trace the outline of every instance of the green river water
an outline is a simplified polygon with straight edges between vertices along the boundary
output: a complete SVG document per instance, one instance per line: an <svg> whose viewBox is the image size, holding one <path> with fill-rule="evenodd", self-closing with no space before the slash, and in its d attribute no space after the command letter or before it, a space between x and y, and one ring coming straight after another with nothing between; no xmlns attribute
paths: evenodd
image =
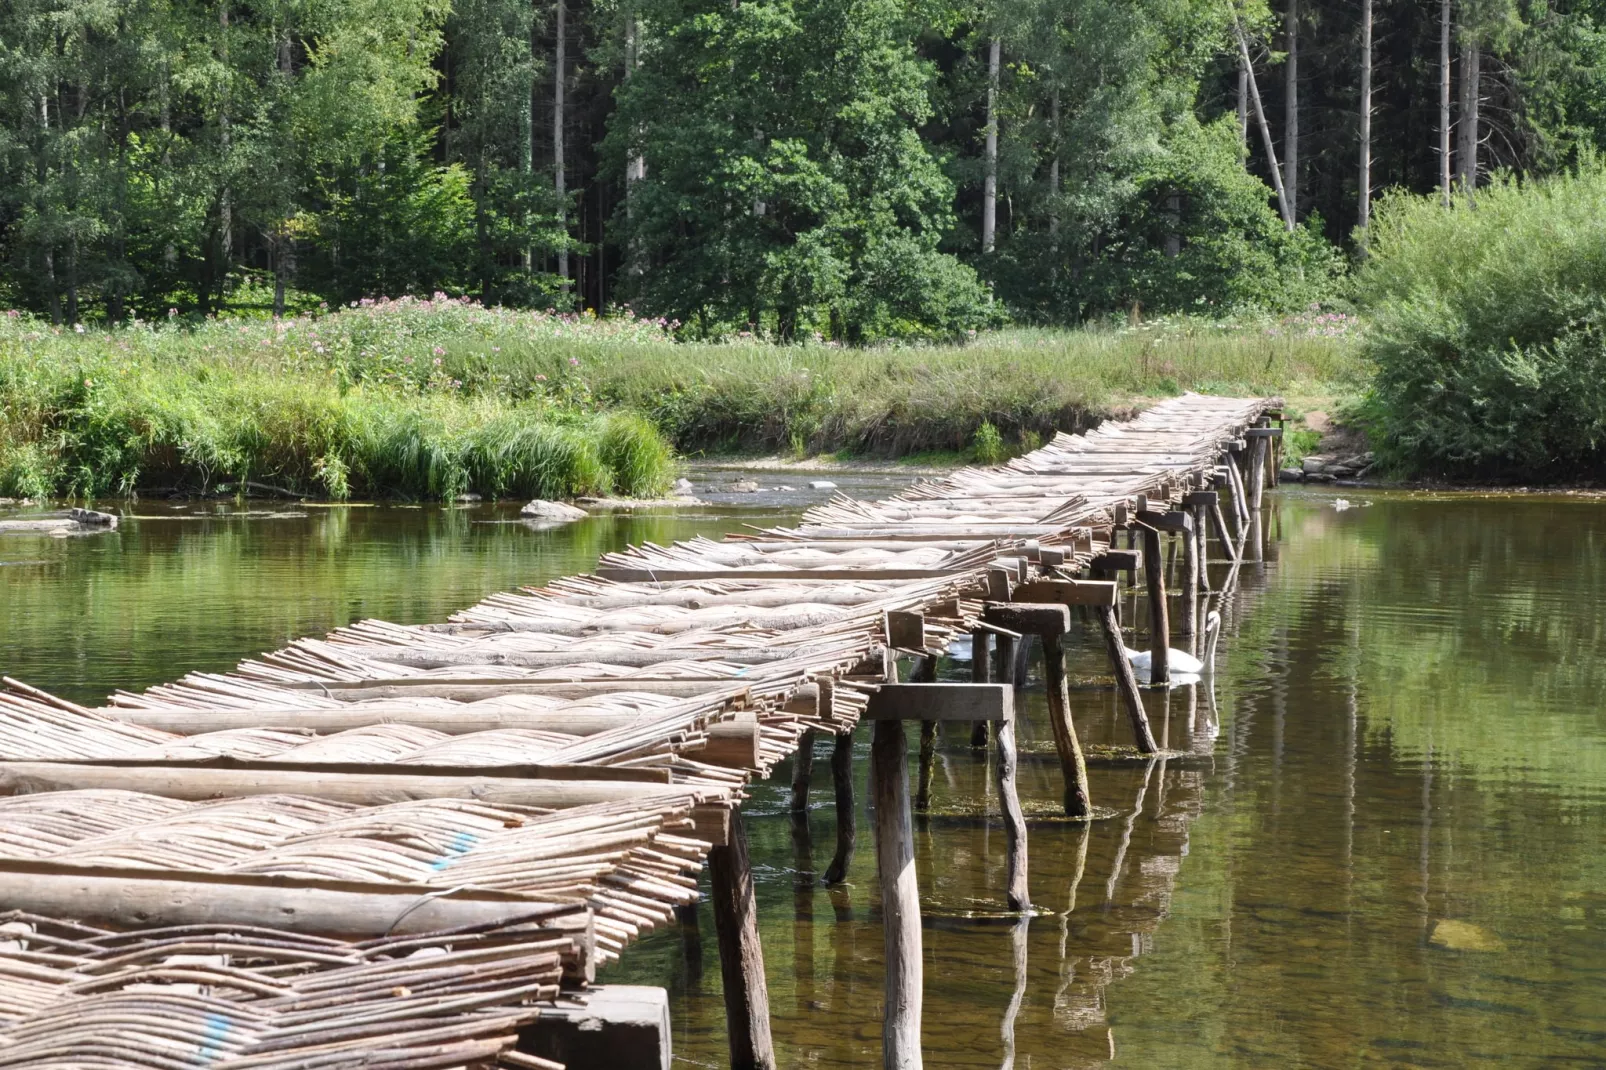
<svg viewBox="0 0 1606 1070"><path fill-rule="evenodd" d="M1035 670L1020 734L1035 917L1018 919L1003 912L1003 837L986 763L957 731L943 740L933 814L915 830L925 925L925 1048L928 1067L1311 1067L1606 1066L1606 658L1606 504L1555 496L1507 497L1345 492L1355 507L1339 510L1332 494L1286 488L1270 496L1272 547L1227 606L1214 697L1186 688L1148 695L1150 717L1178 758L1092 763L1092 795L1114 815L1086 826L1055 819L1057 775ZM85 702L238 659L364 616L426 622L498 590L589 568L605 549L794 519L805 496L784 494L764 505L723 504L686 514L601 518L542 533L512 522L510 509L239 507L232 504L134 505L116 534L71 539L0 534L0 671ZM776 1044L782 1067L868 1067L880 1064L881 934L868 824L845 887L818 886L833 845L834 805L822 781L806 823L784 814L785 765L747 804ZM723 1015L712 921L703 907L702 934L675 926L640 941L605 978L670 988L679 1067L724 1065ZM1093 633L1073 636L1073 705L1085 743L1126 742ZM849 490L867 497L891 489L872 480Z"/></svg>

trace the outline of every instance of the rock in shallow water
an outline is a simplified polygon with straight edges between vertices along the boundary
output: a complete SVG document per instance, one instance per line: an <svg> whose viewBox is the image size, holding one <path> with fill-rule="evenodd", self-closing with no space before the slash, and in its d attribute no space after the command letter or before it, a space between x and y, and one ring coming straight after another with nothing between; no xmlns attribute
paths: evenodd
<svg viewBox="0 0 1606 1070"><path fill-rule="evenodd" d="M832 490L837 489L837 484L828 480L816 480L809 483L810 489L817 490Z"/></svg>
<svg viewBox="0 0 1606 1070"><path fill-rule="evenodd" d="M757 493L762 489L758 483L752 480L737 480L732 483L726 488L728 492L737 493Z"/></svg>
<svg viewBox="0 0 1606 1070"><path fill-rule="evenodd" d="M1499 938L1489 931L1471 923L1448 919L1439 919L1434 924L1428 943L1448 950L1482 952L1495 952L1505 950L1505 945Z"/></svg>
<svg viewBox="0 0 1606 1070"><path fill-rule="evenodd" d="M1280 482L1300 482L1304 477L1304 473L1302 469L1294 468L1284 468L1279 470L1278 477Z"/></svg>
<svg viewBox="0 0 1606 1070"><path fill-rule="evenodd" d="M538 499L531 501L521 508L521 516L538 520L561 522L569 522L581 520L589 516L584 510L565 503Z"/></svg>

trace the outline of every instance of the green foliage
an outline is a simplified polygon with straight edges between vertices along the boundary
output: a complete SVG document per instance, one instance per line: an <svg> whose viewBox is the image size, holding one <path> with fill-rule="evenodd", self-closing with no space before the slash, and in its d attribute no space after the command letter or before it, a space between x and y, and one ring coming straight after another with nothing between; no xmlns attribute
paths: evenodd
<svg viewBox="0 0 1606 1070"><path fill-rule="evenodd" d="M972 441L971 450L972 457L978 464L991 465L1002 463L1007 456L1001 436L995 426L989 421L984 421L977 429Z"/></svg>
<svg viewBox="0 0 1606 1070"><path fill-rule="evenodd" d="M936 249L952 220L952 187L917 132L929 115L929 69L913 53L911 12L897 0L762 0L734 5L721 0L652 0L641 14L658 31L646 61L621 90L608 148L617 168L638 155L651 162L616 219L636 269L630 279L637 307L680 320L702 338L757 331L787 340L815 335L858 343L890 338L952 337L996 321L999 315L973 271Z"/></svg>
<svg viewBox="0 0 1606 1070"><path fill-rule="evenodd" d="M411 355L445 349L427 340L455 330L454 339L472 344L471 327L522 328L455 302L443 302L434 331L397 349L384 347L384 337L401 338L427 317L404 305L389 324L365 307L322 320L216 325L195 332L142 326L78 335L15 316L0 320L0 495L91 497L153 487L206 491L250 481L310 494L449 498L471 490L487 496L566 497L594 493L661 494L674 474L673 456L660 435L638 416L584 411L555 396L468 392L430 359ZM432 369L421 378L389 373L387 359L407 368L422 363Z"/></svg>
<svg viewBox="0 0 1606 1070"><path fill-rule="evenodd" d="M1591 167L1566 176L1527 183L1505 178L1444 210L1431 199L1394 195L1382 202L1369 241L1370 255L1357 283L1360 298L1373 312L1365 347L1378 372L1367 409L1380 454L1395 467L1431 474L1554 477L1598 471L1606 450L1606 169Z"/></svg>

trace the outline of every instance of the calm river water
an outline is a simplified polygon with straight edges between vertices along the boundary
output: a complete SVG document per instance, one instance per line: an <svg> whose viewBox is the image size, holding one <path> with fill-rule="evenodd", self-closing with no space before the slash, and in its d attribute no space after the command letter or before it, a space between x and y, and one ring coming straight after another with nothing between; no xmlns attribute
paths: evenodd
<svg viewBox="0 0 1606 1070"><path fill-rule="evenodd" d="M1094 761L1093 798L1114 815L1086 826L1054 819L1057 777L1035 672L1022 730L1022 791L1031 823L1031 891L1041 913L1023 921L1003 913L1003 838L986 763L958 732L944 739L933 814L916 828L926 936L926 1063L931 1067L1313 1067L1606 1066L1606 593L1606 504L1556 497L1429 496L1348 491L1353 508L1336 509L1334 495L1287 488L1272 496L1271 559L1223 610L1226 624L1214 697L1184 689L1148 696L1150 715L1178 756L1165 761ZM136 505L118 533L76 540L0 535L0 671L84 701L209 668L363 616L429 621L496 590L589 568L599 552L633 540L665 540L794 518L801 495L763 507L716 506L693 514L594 519L560 531L530 532L501 509L301 508ZM878 1066L882 943L868 825L846 887L817 886L832 849L833 805L824 782L805 824L782 813L786 767L748 804L776 1038L782 1066ZM672 992L679 1066L723 1066L724 1045L717 959L706 906L703 935L675 927L638 943L607 979L666 985ZM1102 655L1091 632L1073 641L1074 706L1085 741L1126 742L1111 695L1096 686Z"/></svg>

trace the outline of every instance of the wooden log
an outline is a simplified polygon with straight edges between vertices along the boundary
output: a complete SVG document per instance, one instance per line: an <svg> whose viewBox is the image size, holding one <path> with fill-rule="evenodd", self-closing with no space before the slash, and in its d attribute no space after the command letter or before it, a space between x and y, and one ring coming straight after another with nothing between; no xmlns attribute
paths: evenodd
<svg viewBox="0 0 1606 1070"><path fill-rule="evenodd" d="M440 698L467 703L514 695L537 695L566 698L581 698L630 690L676 697L696 697L729 690L740 685L731 679L676 679L631 677L628 682L616 679L591 681L520 681L516 679L479 677L471 680L443 680L437 677L352 681L275 681L273 686L286 690L315 692L342 701L355 703L379 700L409 700L421 698Z"/></svg>
<svg viewBox="0 0 1606 1070"><path fill-rule="evenodd" d="M789 809L794 812L805 812L808 807L808 798L813 765L815 734L814 730L806 730L799 739L794 758L793 776L789 804Z"/></svg>
<svg viewBox="0 0 1606 1070"><path fill-rule="evenodd" d="M836 736L831 762L835 800L836 846L834 856L823 877L824 884L837 885L844 879L852 860L856 843L856 816L853 775L853 735L851 729Z"/></svg>
<svg viewBox="0 0 1606 1070"><path fill-rule="evenodd" d="M599 567L596 572L597 577L618 582L663 582L685 580L706 580L718 582L737 580L773 580L777 582L804 580L914 580L963 575L968 569L908 567L822 568L808 569L760 568L659 569L628 567Z"/></svg>
<svg viewBox="0 0 1606 1070"><path fill-rule="evenodd" d="M112 790L134 791L191 801L275 794L297 794L366 806L429 798L472 798L487 802L562 809L594 803L627 801L671 806L705 798L722 799L724 792L710 788L595 780L549 780L484 777L479 775L330 774L322 772L291 772L244 769L188 769L162 765L121 766L36 762L0 762L0 795L16 795L47 791ZM702 830L706 807L699 807L693 813Z"/></svg>
<svg viewBox="0 0 1606 1070"><path fill-rule="evenodd" d="M1229 531L1218 499L1215 503L1210 506L1210 515L1211 525L1229 561L1237 561L1237 551L1235 543Z"/></svg>
<svg viewBox="0 0 1606 1070"><path fill-rule="evenodd" d="M1151 630L1151 662L1150 683L1164 686L1169 680L1168 664L1169 658L1169 631L1168 612L1159 533L1152 528L1144 527L1142 533Z"/></svg>
<svg viewBox="0 0 1606 1070"><path fill-rule="evenodd" d="M1044 650L1045 680L1048 697L1049 717L1064 780L1064 803L1067 816L1086 817L1092 812L1085 761L1076 732L1071 713L1063 635L1044 635L1042 639Z"/></svg>
<svg viewBox="0 0 1606 1070"><path fill-rule="evenodd" d="M764 664L818 655L828 656L842 647L841 640L826 642L817 640L793 646L780 639L764 647L732 647L705 645L668 645L648 647L579 645L572 648L547 651L506 650L480 644L469 644L459 647L351 647L351 653L371 660L425 669L483 665L505 665L532 668L561 668L591 662L643 668L668 662L712 660L744 665Z"/></svg>
<svg viewBox="0 0 1606 1070"><path fill-rule="evenodd" d="M978 719L992 721L1014 719L1013 689L1003 684L948 683L906 683L885 683L871 695L861 718L870 721L892 720L971 721Z"/></svg>
<svg viewBox="0 0 1606 1070"><path fill-rule="evenodd" d="M1147 718L1135 674L1126 654L1118 621L1113 606L1096 609L1111 666L1116 679L1118 692L1132 728L1138 749L1145 754L1157 753L1158 748Z"/></svg>
<svg viewBox="0 0 1606 1070"><path fill-rule="evenodd" d="M729 844L714 848L709 855L711 894L720 957L731 1067L735 1070L774 1070L776 1064L771 1033L764 962L758 927L757 909L746 835L739 811L734 811L731 819Z"/></svg>
<svg viewBox="0 0 1606 1070"><path fill-rule="evenodd" d="M455 735L510 729L533 729L577 736L587 736L629 726L652 715L650 713L589 707L578 711L499 709L492 702L468 704L459 709L432 709L404 703L348 706L343 708L149 709L110 707L96 711L122 722L189 736L225 730L268 728L289 728L331 733L384 724L405 724ZM619 683L613 685L615 694L621 690Z"/></svg>
<svg viewBox="0 0 1606 1070"><path fill-rule="evenodd" d="M1017 789L1017 772L1018 760L1015 737L1015 726L1012 720L996 723L995 734L997 749L996 774L1006 835L1007 867L1006 900L1010 910L1023 911L1030 909L1028 875L1027 828Z"/></svg>
<svg viewBox="0 0 1606 1070"><path fill-rule="evenodd" d="M1208 505L1200 504L1192 507L1195 520L1193 537L1198 566L1199 589L1202 597L1208 595L1212 588L1209 576L1208 537Z"/></svg>
<svg viewBox="0 0 1606 1070"><path fill-rule="evenodd" d="M0 863L0 900L6 908L120 929L199 925L262 926L311 935L353 939L411 935L475 926L494 925L575 915L583 928L585 909L578 903L556 903L520 893L462 889L433 894L429 885L347 881L125 867L85 867L47 861L9 860Z"/></svg>
<svg viewBox="0 0 1606 1070"><path fill-rule="evenodd" d="M901 720L886 720L875 723L871 756L876 823L876 849L881 892L885 950L885 991L883 1025L883 1070L922 1070L921 1043L923 984L922 936L918 888L914 860L905 734Z"/></svg>

